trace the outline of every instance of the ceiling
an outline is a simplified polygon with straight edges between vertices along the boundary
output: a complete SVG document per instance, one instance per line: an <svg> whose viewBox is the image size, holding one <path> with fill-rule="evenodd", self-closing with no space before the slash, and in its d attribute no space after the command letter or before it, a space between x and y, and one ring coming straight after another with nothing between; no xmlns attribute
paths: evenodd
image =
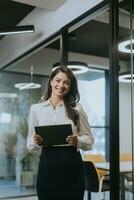
<svg viewBox="0 0 134 200"><path fill-rule="evenodd" d="M102 57L109 57L109 40L110 36L109 17L109 11L105 11L107 12L101 14L101 16L97 16L95 19L88 22L71 33L69 34L68 43L68 50L74 52L97 56ZM120 4L120 9L119 14L120 12L119 23L120 24L119 31L119 42L125 40L130 39L130 29L129 25L130 21L130 11L131 7L128 0L123 0ZM119 55L120 59L128 61L129 59L130 61L130 55L128 54L119 52ZM59 49L59 43L57 40L56 42L50 45L49 47ZM134 16L134 0L133 3L132 8L133 18ZM134 24L134 18L133 20L133 26Z"/></svg>
<svg viewBox="0 0 134 200"><path fill-rule="evenodd" d="M66 0L37 0L39 1L35 0L0 0L0 27L10 27L15 26L29 14L33 9L37 7L42 8L46 10L54 10L61 6L62 4L66 2ZM2 37L3 36L0 36L0 40Z"/></svg>
<svg viewBox="0 0 134 200"><path fill-rule="evenodd" d="M101 57L108 57L109 55L109 25L108 12L105 13L101 15L105 15L101 21L99 17L95 18L97 19L92 20L80 27L74 31L69 35L68 45L70 51L80 53L93 55ZM56 9L64 3L66 2L62 0L57 1L57 4L54 4L55 1L53 1L53 8L51 5L50 0L46 1L46 0L39 1L27 0L1 0L0 3L0 27L5 27L14 26L16 25L23 19L37 6L44 9ZM123 24L123 26L120 26L119 33L120 40L127 37L128 36L130 32L128 27ZM130 4L129 6L128 0L125 0L120 3L120 8L122 8L126 13L126 17L127 15L127 11L129 14L130 8ZM48 46L51 48L59 49L59 42L55 42ZM129 56L125 54L121 53L120 54L120 58L124 60L128 60ZM1 41L3 37L0 37ZM133 8L134 6L134 1L133 3ZM134 15L134 11L133 9L133 13ZM46 4L43 3L46 2Z"/></svg>
<svg viewBox="0 0 134 200"><path fill-rule="evenodd" d="M109 25L110 24L101 22L94 20L92 20L81 27L80 27L74 31L70 34L69 33L68 46L68 50L73 52L80 53L102 57L109 57L109 40L110 34L109 29ZM120 27L119 36L120 36L120 40L125 38L130 35L130 33L128 29L123 27ZM48 46L51 48L59 49L59 42L57 41L54 43ZM124 60L128 60L129 58L129 56L123 53L120 53L120 58Z"/></svg>
<svg viewBox="0 0 134 200"><path fill-rule="evenodd" d="M25 4L41 8L49 10L55 10L65 3L67 1L65 0L11 0L14 1L19 2Z"/></svg>
<svg viewBox="0 0 134 200"><path fill-rule="evenodd" d="M9 27L15 26L26 16L36 7L33 6L24 4L16 2L9 0L1 0L0 3L0 27L7 27L11 26ZM2 37L4 36L0 36L0 39L4 38Z"/></svg>

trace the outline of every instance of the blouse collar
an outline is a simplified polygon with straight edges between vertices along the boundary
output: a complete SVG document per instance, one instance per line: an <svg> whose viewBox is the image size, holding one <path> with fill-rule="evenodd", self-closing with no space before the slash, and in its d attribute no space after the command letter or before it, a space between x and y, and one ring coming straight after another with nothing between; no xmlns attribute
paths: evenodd
<svg viewBox="0 0 134 200"><path fill-rule="evenodd" d="M45 106L52 105L51 100L50 102L50 98L47 100L42 102L43 105ZM64 104L64 102L63 102L58 106L63 106Z"/></svg>

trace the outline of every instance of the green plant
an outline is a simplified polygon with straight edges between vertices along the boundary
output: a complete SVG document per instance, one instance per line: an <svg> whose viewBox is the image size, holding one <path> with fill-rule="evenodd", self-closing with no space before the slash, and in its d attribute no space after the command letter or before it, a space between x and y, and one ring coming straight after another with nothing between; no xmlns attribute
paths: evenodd
<svg viewBox="0 0 134 200"><path fill-rule="evenodd" d="M19 127L18 128L20 132L24 139L26 139L28 132L28 122L27 118L23 118L19 123Z"/></svg>
<svg viewBox="0 0 134 200"><path fill-rule="evenodd" d="M31 159L33 158L33 154L28 152L29 151L25 150L25 153L21 160L22 167L23 171L30 171L31 169Z"/></svg>
<svg viewBox="0 0 134 200"><path fill-rule="evenodd" d="M22 168L24 171L28 171L31 170L31 161L33 157L33 154L28 152L27 148L25 147L24 146L24 151L23 156L20 162L21 162L22 166ZM28 132L28 122L27 118L23 118L19 124L19 127L20 133L24 139L24 140L26 144L26 140Z"/></svg>
<svg viewBox="0 0 134 200"><path fill-rule="evenodd" d="M16 133L12 134L6 134L5 137L5 142L4 140L5 149L4 147L7 156L10 157L14 156L15 154L15 149L17 141L17 137Z"/></svg>

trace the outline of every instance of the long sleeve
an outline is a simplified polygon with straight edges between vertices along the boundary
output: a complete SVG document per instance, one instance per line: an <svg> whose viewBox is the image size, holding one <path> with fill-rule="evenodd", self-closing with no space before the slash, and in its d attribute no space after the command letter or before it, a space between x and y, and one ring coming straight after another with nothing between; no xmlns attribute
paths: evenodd
<svg viewBox="0 0 134 200"><path fill-rule="evenodd" d="M79 137L78 135L78 148L81 148L83 150L91 150L94 143L94 140L91 130L88 120L87 116L81 105L80 104L78 105L79 117L80 129L78 133Z"/></svg>
<svg viewBox="0 0 134 200"><path fill-rule="evenodd" d="M34 127L37 126L38 126L38 122L35 115L35 107L33 104L30 109L30 111L28 121L28 130L27 143L26 145L29 151L35 151L40 149L40 147L34 143L33 136L35 133Z"/></svg>

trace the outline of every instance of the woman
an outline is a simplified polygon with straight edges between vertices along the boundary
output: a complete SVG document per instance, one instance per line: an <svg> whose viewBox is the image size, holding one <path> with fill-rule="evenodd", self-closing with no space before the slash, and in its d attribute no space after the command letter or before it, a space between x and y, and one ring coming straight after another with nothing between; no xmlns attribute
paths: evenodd
<svg viewBox="0 0 134 200"><path fill-rule="evenodd" d="M50 76L47 87L45 95L42 99L40 103L32 105L31 108L29 118L29 131L27 141L27 148L31 151L41 149L41 153L38 170L37 183L37 194L39 200L51 200L55 199L62 200L83 200L84 192L84 181L82 160L80 154L79 149L90 150L92 147L94 140L92 136L90 127L88 123L86 115L82 108L82 106L78 103L79 99L79 94L77 86L77 82L75 77L71 70L63 66L55 69ZM69 133L71 134L65 139L68 145L58 146L42 146L42 139L39 135L35 134L34 126L51 125L55 124L71 124L73 132L73 134Z"/></svg>

